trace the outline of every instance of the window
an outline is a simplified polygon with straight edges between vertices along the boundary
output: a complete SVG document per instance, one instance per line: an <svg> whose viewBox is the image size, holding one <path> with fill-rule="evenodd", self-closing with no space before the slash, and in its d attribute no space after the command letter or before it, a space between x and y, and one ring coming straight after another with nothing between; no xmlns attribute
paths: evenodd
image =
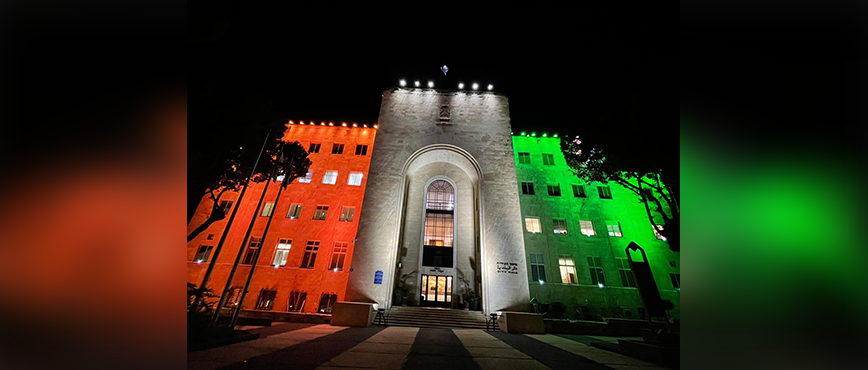
<svg viewBox="0 0 868 370"><path fill-rule="evenodd" d="M356 155L360 155L362 156L366 155L368 147L367 145L356 145Z"/></svg>
<svg viewBox="0 0 868 370"><path fill-rule="evenodd" d="M623 235L620 226L618 222L611 222L607 224L608 234L611 237L623 237Z"/></svg>
<svg viewBox="0 0 868 370"><path fill-rule="evenodd" d="M224 304L224 308L233 308L238 306L239 301L243 287L237 286L233 286L227 293L227 298Z"/></svg>
<svg viewBox="0 0 868 370"><path fill-rule="evenodd" d="M608 186L598 186L598 191L600 199L612 199L612 197L610 189Z"/></svg>
<svg viewBox="0 0 868 370"><path fill-rule="evenodd" d="M337 294L331 293L323 293L321 297L320 303L318 311L320 313L331 314L335 303L337 300Z"/></svg>
<svg viewBox="0 0 868 370"><path fill-rule="evenodd" d="M522 194L527 195L535 195L533 182L523 182L521 183L522 189Z"/></svg>
<svg viewBox="0 0 868 370"><path fill-rule="evenodd" d="M356 186L360 186L363 178L363 173L359 172L351 172L349 177L348 184L349 185Z"/></svg>
<svg viewBox="0 0 868 370"><path fill-rule="evenodd" d="M313 220L325 220L328 212L329 206L318 205L316 209L315 214L313 218Z"/></svg>
<svg viewBox="0 0 868 370"><path fill-rule="evenodd" d="M296 219L300 218L300 216L302 209L302 205L300 204L292 204L290 207L286 217L292 219Z"/></svg>
<svg viewBox="0 0 868 370"><path fill-rule="evenodd" d="M223 200L225 201L221 201L219 208L223 210L224 214L228 215L232 208L233 202L234 201Z"/></svg>
<svg viewBox="0 0 868 370"><path fill-rule="evenodd" d="M280 239L276 251L273 263L273 266L285 266L291 247L292 240L286 239Z"/></svg>
<svg viewBox="0 0 868 370"><path fill-rule="evenodd" d="M585 190L584 185L574 185L576 184L572 185L572 186L574 197L583 197L581 198L587 197Z"/></svg>
<svg viewBox="0 0 868 370"><path fill-rule="evenodd" d="M257 256L262 243L262 237L251 237L248 247L245 253L245 255L241 264L249 265L253 264L253 263Z"/></svg>
<svg viewBox="0 0 868 370"><path fill-rule="evenodd" d="M562 279L562 283L567 284L578 284L577 280L574 262L571 255L563 255L559 257L559 265Z"/></svg>
<svg viewBox="0 0 868 370"><path fill-rule="evenodd" d="M616 263L619 270L620 275L623 288L624 287L636 287L636 285L631 271L629 262L627 258L616 258Z"/></svg>
<svg viewBox="0 0 868 370"><path fill-rule="evenodd" d="M317 143L311 143L309 148L308 153L318 153L320 152L321 144Z"/></svg>
<svg viewBox="0 0 868 370"><path fill-rule="evenodd" d="M256 310L272 310L276 296L277 292L276 290L268 289L261 289L259 295L256 305Z"/></svg>
<svg viewBox="0 0 868 370"><path fill-rule="evenodd" d="M315 264L316 257L319 249L320 241L308 241L306 247L302 263L301 268L305 268L310 269L314 268Z"/></svg>
<svg viewBox="0 0 868 370"><path fill-rule="evenodd" d="M336 144L333 144L332 154L343 154L344 146L344 144L340 144L334 143Z"/></svg>
<svg viewBox="0 0 868 370"><path fill-rule="evenodd" d="M422 260L423 266L444 267L453 267L453 253L452 249L454 238L454 218L455 196L454 187L446 180L436 180L429 185L426 192L423 249L423 256Z"/></svg>
<svg viewBox="0 0 868 370"><path fill-rule="evenodd" d="M580 224L581 232L583 235L590 236L594 236L595 234L595 230L592 221L580 220Z"/></svg>
<svg viewBox="0 0 868 370"><path fill-rule="evenodd" d="M265 203L265 204L262 209L261 216L262 216L266 217L271 216L273 210L274 204L275 203Z"/></svg>
<svg viewBox="0 0 868 370"><path fill-rule="evenodd" d="M339 221L350 222L352 222L354 218L354 214L355 208L353 207L343 207L341 215Z"/></svg>
<svg viewBox="0 0 868 370"><path fill-rule="evenodd" d="M542 157L544 165L554 165L553 155L551 154L542 154Z"/></svg>
<svg viewBox="0 0 868 370"><path fill-rule="evenodd" d="M306 174L306 176L298 179L297 181L300 183L310 183L312 179L312 175L313 173L312 171L308 171Z"/></svg>
<svg viewBox="0 0 868 370"><path fill-rule="evenodd" d="M307 292L292 291L290 295L288 300L287 311L292 312L302 312L305 304Z"/></svg>
<svg viewBox="0 0 868 370"><path fill-rule="evenodd" d="M199 262L207 262L211 252L213 248L213 246L203 245L201 246L200 246L195 257L194 256L194 261Z"/></svg>
<svg viewBox="0 0 868 370"><path fill-rule="evenodd" d="M551 196L561 196L561 192L560 189L559 184L554 184L556 185L547 185L548 195Z"/></svg>
<svg viewBox="0 0 868 370"><path fill-rule="evenodd" d="M338 173L337 171L327 171L324 177L323 178L323 184L335 184L337 179Z"/></svg>
<svg viewBox="0 0 868 370"><path fill-rule="evenodd" d="M652 229L655 235L658 240L666 241L667 239L658 232L658 230L663 230L663 226L661 225L652 225Z"/></svg>
<svg viewBox="0 0 868 370"><path fill-rule="evenodd" d="M669 273L670 277L673 287L680 290L680 273Z"/></svg>
<svg viewBox="0 0 868 370"><path fill-rule="evenodd" d="M208 234L207 236L207 240L213 240L215 236L215 234Z"/></svg>
<svg viewBox="0 0 868 370"><path fill-rule="evenodd" d="M519 163L522 164L529 164L531 163L530 158L530 153L523 152L519 152L518 154L519 158Z"/></svg>
<svg viewBox="0 0 868 370"><path fill-rule="evenodd" d="M531 274L531 281L537 281L544 282L546 281L544 259L544 254L530 254Z"/></svg>
<svg viewBox="0 0 868 370"><path fill-rule="evenodd" d="M601 257L587 257L592 283L592 284L597 285L604 285L606 284L601 261Z"/></svg>
<svg viewBox="0 0 868 370"><path fill-rule="evenodd" d="M670 267L677 267L676 261L669 261Z"/></svg>
<svg viewBox="0 0 868 370"><path fill-rule="evenodd" d="M329 269L337 271L342 271L344 264L348 247L348 243L344 242L336 242L334 246L333 251L332 257Z"/></svg>
<svg viewBox="0 0 868 370"><path fill-rule="evenodd" d="M535 217L527 217L529 218L525 218L525 222L527 231L531 233L540 233L541 231L541 227L540 223L539 218Z"/></svg>
<svg viewBox="0 0 868 370"><path fill-rule="evenodd" d="M557 234L567 234L567 227L566 220L564 219L553 219L554 229L554 233Z"/></svg>

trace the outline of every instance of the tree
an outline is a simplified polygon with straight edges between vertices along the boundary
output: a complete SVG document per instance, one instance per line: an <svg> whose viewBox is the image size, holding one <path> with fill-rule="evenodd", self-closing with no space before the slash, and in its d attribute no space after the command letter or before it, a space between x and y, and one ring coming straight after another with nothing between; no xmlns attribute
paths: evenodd
<svg viewBox="0 0 868 370"><path fill-rule="evenodd" d="M188 234L188 242L205 230L213 223L224 219L227 213L220 206L221 197L228 191L236 191L246 183L258 158L259 162L251 181L258 182L264 181L274 169L276 154L283 143L281 139L286 128L286 119L272 107L271 100L265 96L244 90L239 91L227 87L203 96L197 96L201 101L203 115L201 124L194 126L198 139L191 142L188 169L188 224L192 219L193 214L204 196L211 200L211 210L208 218ZM263 146L265 140L265 148L260 158L260 150Z"/></svg>
<svg viewBox="0 0 868 370"><path fill-rule="evenodd" d="M578 177L587 182L614 182L633 192L644 206L649 222L653 225L663 226L657 232L667 241L671 250L680 252L680 230L679 207L677 201L677 193L672 191L671 187L665 185L665 175L672 175L656 166L651 155L643 157L637 156L635 152L630 155L622 155L618 157L608 158L600 147L586 144L589 148L583 152L581 139L576 135L573 139L562 138L561 147L567 163ZM671 177L677 182L677 172Z"/></svg>

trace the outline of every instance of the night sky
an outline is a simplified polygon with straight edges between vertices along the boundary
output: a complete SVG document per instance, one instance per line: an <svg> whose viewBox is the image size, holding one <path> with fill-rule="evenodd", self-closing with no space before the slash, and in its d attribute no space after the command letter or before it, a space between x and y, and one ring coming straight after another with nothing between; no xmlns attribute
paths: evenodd
<svg viewBox="0 0 868 370"><path fill-rule="evenodd" d="M568 8L490 6L478 9L446 5L411 9L391 9L388 14L364 7L332 9L309 9L285 5L241 3L229 5L194 4L190 9L202 16L190 24L191 82L198 88L213 89L230 101L233 95L255 94L261 99L270 98L275 108L288 119L372 123L377 121L382 91L397 86L400 79L435 82L437 88L456 89L459 80L468 86L477 81L482 89L490 83L509 98L513 130L580 135L603 144L646 143L653 135L669 142L657 149L671 151L677 156L677 117L675 113L675 63L677 43L671 25L678 11L653 5L578 5ZM448 64L448 78L438 68ZM208 124L191 119L191 125Z"/></svg>

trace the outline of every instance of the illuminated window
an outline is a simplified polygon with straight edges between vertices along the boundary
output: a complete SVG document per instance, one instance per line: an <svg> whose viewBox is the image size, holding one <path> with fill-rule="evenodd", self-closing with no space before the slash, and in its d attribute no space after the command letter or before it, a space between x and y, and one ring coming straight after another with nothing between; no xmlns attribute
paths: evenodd
<svg viewBox="0 0 868 370"><path fill-rule="evenodd" d="M545 282L546 280L545 270L544 255L542 254L530 254L531 278L532 281L536 281Z"/></svg>
<svg viewBox="0 0 868 370"><path fill-rule="evenodd" d="M573 259L571 255L560 255L559 258L559 263L560 271L562 279L562 283L567 284L578 284L577 280L575 267Z"/></svg>
<svg viewBox="0 0 868 370"><path fill-rule="evenodd" d="M342 271L344 264L348 247L348 243L344 242L336 242L333 249L333 252L329 270L335 270Z"/></svg>
<svg viewBox="0 0 868 370"><path fill-rule="evenodd" d="M672 284L675 289L680 289L680 273L669 273Z"/></svg>
<svg viewBox="0 0 868 370"><path fill-rule="evenodd" d="M251 237L249 244L241 264L249 265L253 264L259 252L262 242L262 237Z"/></svg>
<svg viewBox="0 0 868 370"><path fill-rule="evenodd" d="M454 187L446 180L436 180L429 185L426 192L424 233L423 244L423 266L448 267L453 267L453 253L451 249L442 247L453 247L454 235L454 218L455 196Z"/></svg>
<svg viewBox="0 0 868 370"><path fill-rule="evenodd" d="M276 296L277 292L276 290L268 289L261 289L259 295L256 305L256 310L272 310Z"/></svg>
<svg viewBox="0 0 868 370"><path fill-rule="evenodd" d="M355 208L353 207L343 207L339 221L350 222L352 222L354 218L354 214Z"/></svg>
<svg viewBox="0 0 868 370"><path fill-rule="evenodd" d="M592 236L596 235L594 227L592 221L580 220L580 224L581 232L584 235L588 236Z"/></svg>
<svg viewBox="0 0 868 370"><path fill-rule="evenodd" d="M298 182L301 183L310 183L312 179L312 175L313 173L312 171L308 171L306 174L306 176L298 179Z"/></svg>
<svg viewBox="0 0 868 370"><path fill-rule="evenodd" d="M584 185L577 185L573 184L572 187L574 195L574 197L583 197L581 198L587 197L585 190Z"/></svg>
<svg viewBox="0 0 868 370"><path fill-rule="evenodd" d="M606 284L601 261L601 257L587 257L592 283L593 285Z"/></svg>
<svg viewBox="0 0 868 370"><path fill-rule="evenodd" d="M360 186L363 178L363 173L359 172L351 172L349 176L348 185L356 186Z"/></svg>
<svg viewBox="0 0 868 370"><path fill-rule="evenodd" d="M367 154L368 146L366 145L356 145L356 150L355 154L358 155L363 156Z"/></svg>
<svg viewBox="0 0 868 370"><path fill-rule="evenodd" d="M203 245L201 246L200 246L195 257L194 258L193 262L207 262L211 252L213 248L213 246Z"/></svg>
<svg viewBox="0 0 868 370"><path fill-rule="evenodd" d="M559 184L556 184L552 185L547 185L548 195L551 196L556 196L560 197L561 195Z"/></svg>
<svg viewBox="0 0 868 370"><path fill-rule="evenodd" d="M519 158L519 163L522 164L529 164L531 163L530 158L530 153L523 152L519 152L518 154Z"/></svg>
<svg viewBox="0 0 868 370"><path fill-rule="evenodd" d="M612 222L607 224L608 234L611 237L623 237L623 235L620 226L618 222Z"/></svg>
<svg viewBox="0 0 868 370"><path fill-rule="evenodd" d="M636 287L636 285L631 271L629 262L627 258L616 258L616 264L619 270L620 275L623 287Z"/></svg>
<svg viewBox="0 0 868 370"><path fill-rule="evenodd" d="M287 307L287 311L292 312L302 312L303 309L306 302L306 297L307 293L299 291L292 291L289 297Z"/></svg>
<svg viewBox="0 0 868 370"><path fill-rule="evenodd" d="M292 240L287 239L280 239L278 246L277 246L273 263L273 266L285 266L291 247Z"/></svg>
<svg viewBox="0 0 868 370"><path fill-rule="evenodd" d="M322 294L318 311L320 313L331 314L335 303L337 300L337 294L331 293L322 293Z"/></svg>
<svg viewBox="0 0 868 370"><path fill-rule="evenodd" d="M311 143L308 152L311 153L318 153L320 152L321 144L317 143Z"/></svg>
<svg viewBox="0 0 868 370"><path fill-rule="evenodd" d="M302 264L299 268L314 269L315 263L320 243L320 241L308 241L306 246Z"/></svg>
<svg viewBox="0 0 868 370"><path fill-rule="evenodd" d="M522 194L527 195L535 195L533 182L523 182L521 183L522 189Z"/></svg>
<svg viewBox="0 0 868 370"><path fill-rule="evenodd" d="M323 178L323 184L335 184L337 179L338 173L337 171L327 171Z"/></svg>
<svg viewBox="0 0 868 370"><path fill-rule="evenodd" d="M525 223L527 231L531 233L540 233L541 231L541 225L538 217L528 217L526 218L525 219Z"/></svg>
<svg viewBox="0 0 868 370"><path fill-rule="evenodd" d="M667 239L658 232L658 230L663 230L663 226L661 225L652 225L652 229L655 235L658 240L666 241Z"/></svg>
<svg viewBox="0 0 868 370"><path fill-rule="evenodd" d="M326 206L321 205L317 206L313 220L324 220L326 219L329 208L329 206Z"/></svg>
<svg viewBox="0 0 868 370"><path fill-rule="evenodd" d="M544 165L554 165L553 155L551 154L542 154L542 157Z"/></svg>
<svg viewBox="0 0 868 370"><path fill-rule="evenodd" d="M568 234L566 220L564 219L553 219L554 231L555 234Z"/></svg>
<svg viewBox="0 0 868 370"><path fill-rule="evenodd" d="M225 215L228 215L232 209L233 201L223 200L225 201L221 201L219 208L222 209Z"/></svg>
<svg viewBox="0 0 868 370"><path fill-rule="evenodd" d="M262 209L261 216L262 216L266 217L271 216L273 210L274 204L275 203L265 203Z"/></svg>
<svg viewBox="0 0 868 370"><path fill-rule="evenodd" d="M336 144L333 144L332 154L342 154L344 149L344 144L340 144L334 143Z"/></svg>
<svg viewBox="0 0 868 370"><path fill-rule="evenodd" d="M296 219L300 218L300 216L302 209L302 205L300 204L292 204L290 207L286 217L292 219Z"/></svg>
<svg viewBox="0 0 868 370"><path fill-rule="evenodd" d="M600 199L612 199L611 191L609 187L607 186L598 186L598 191Z"/></svg>

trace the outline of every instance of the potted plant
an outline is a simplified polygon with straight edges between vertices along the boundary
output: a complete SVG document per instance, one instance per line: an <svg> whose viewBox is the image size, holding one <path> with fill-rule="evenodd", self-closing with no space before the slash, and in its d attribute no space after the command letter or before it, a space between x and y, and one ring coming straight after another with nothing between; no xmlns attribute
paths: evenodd
<svg viewBox="0 0 868 370"><path fill-rule="evenodd" d="M478 310L479 298L479 297L476 292L472 290L468 290L465 297L465 301L469 303L469 309L474 311Z"/></svg>

